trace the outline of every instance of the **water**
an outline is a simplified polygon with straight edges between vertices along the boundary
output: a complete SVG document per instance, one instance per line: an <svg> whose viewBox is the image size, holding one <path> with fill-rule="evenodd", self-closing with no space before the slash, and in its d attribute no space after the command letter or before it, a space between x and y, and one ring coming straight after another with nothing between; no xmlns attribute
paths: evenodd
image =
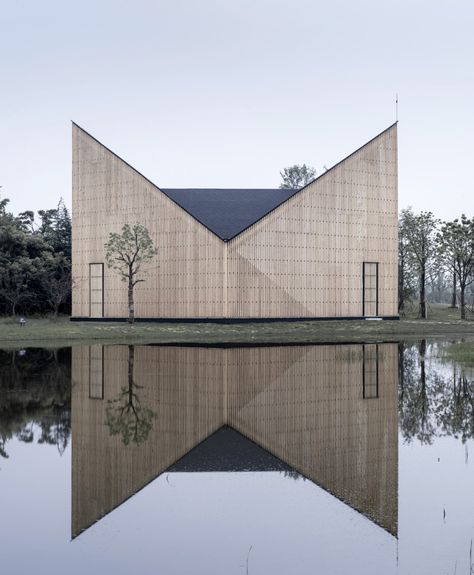
<svg viewBox="0 0 474 575"><path fill-rule="evenodd" d="M95 346L56 350L32 349L0 352L0 549L3 573L155 573L304 574L308 573L419 574L469 573L474 561L470 548L474 533L474 447L474 375L468 367L442 360L444 344L421 341L415 344L394 343L273 347L235 347Z"/></svg>

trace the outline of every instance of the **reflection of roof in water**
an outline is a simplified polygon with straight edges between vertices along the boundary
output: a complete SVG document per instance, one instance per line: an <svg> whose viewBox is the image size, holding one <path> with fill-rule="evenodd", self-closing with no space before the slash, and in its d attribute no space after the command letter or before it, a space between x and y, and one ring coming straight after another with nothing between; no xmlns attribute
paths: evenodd
<svg viewBox="0 0 474 575"><path fill-rule="evenodd" d="M73 347L72 378L74 382L72 406L72 537L76 536L137 492L165 471L271 469L275 465L293 469L391 533L397 534L397 411L398 345L389 343L309 346L228 348L140 346ZM107 408L114 405L130 385L134 385L136 398L144 413L153 412L146 440L127 445L107 422ZM229 454L235 447L240 451L234 458Z"/></svg>
<svg viewBox="0 0 474 575"><path fill-rule="evenodd" d="M291 467L233 429L227 426L221 428L189 452L169 468L167 472L226 472L263 471L290 471Z"/></svg>

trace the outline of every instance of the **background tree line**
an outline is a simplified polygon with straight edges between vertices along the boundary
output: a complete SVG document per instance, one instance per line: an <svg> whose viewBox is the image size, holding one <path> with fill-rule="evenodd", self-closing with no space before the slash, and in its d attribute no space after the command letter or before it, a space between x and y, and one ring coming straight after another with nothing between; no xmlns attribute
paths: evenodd
<svg viewBox="0 0 474 575"><path fill-rule="evenodd" d="M428 315L427 302L448 303L454 308L459 307L462 320L474 313L474 218L469 219L464 215L452 221L444 222L435 218L431 212L414 213L412 208L401 210L399 221L399 266L398 305L399 313L403 316L407 302L416 300L418 307L418 317L426 319Z"/></svg>
<svg viewBox="0 0 474 575"><path fill-rule="evenodd" d="M71 270L71 217L63 201L54 209L22 212L16 216L7 210L9 199L0 199L0 315L39 314L70 314L72 277ZM398 311L403 317L409 304L416 303L419 318L428 318L428 303L443 303L455 308L459 307L461 319L474 317L474 218L470 219L463 214L460 218L447 222L436 219L431 212L414 213L412 208L401 210L399 221L399 238ZM299 187L314 178L315 170L306 166L293 166L282 173L283 187L291 184L284 179L292 180L291 185ZM149 239L151 258L155 251ZM112 255L111 239L106 247ZM123 239L123 234L110 234Z"/></svg>
<svg viewBox="0 0 474 575"><path fill-rule="evenodd" d="M3 315L59 313L70 313L71 295L71 219L68 211L62 199L55 209L41 210L36 215L31 211L22 212L16 216L7 210L9 199L0 199L0 314Z"/></svg>

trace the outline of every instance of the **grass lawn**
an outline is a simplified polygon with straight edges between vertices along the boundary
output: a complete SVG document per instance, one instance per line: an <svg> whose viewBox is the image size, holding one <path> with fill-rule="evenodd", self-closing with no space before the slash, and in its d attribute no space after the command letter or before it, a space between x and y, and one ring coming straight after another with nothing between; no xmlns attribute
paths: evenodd
<svg viewBox="0 0 474 575"><path fill-rule="evenodd" d="M429 311L431 317L427 320L418 320L413 310L399 321L310 321L236 324L228 325L205 323L138 323L132 326L126 323L70 322L68 317L29 319L25 327L20 327L16 320L8 318L0 319L0 347L53 347L80 344L101 343L173 343L180 344L271 343L275 344L333 342L359 342L409 340L424 338L474 338L474 320L464 321L459 320L459 310L454 310L442 305L431 305Z"/></svg>

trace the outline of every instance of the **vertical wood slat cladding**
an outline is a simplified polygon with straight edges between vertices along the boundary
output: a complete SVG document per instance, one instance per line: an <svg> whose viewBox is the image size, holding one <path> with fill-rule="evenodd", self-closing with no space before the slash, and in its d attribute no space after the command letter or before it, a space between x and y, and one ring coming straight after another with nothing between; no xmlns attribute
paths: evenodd
<svg viewBox="0 0 474 575"><path fill-rule="evenodd" d="M231 426L293 467L314 482L373 520L393 534L397 533L398 445L397 393L398 387L398 344L380 344L369 358L361 345L239 349L229 350L229 364L233 377L229 379L228 402L228 421ZM364 399L364 364L378 371L378 398Z"/></svg>
<svg viewBox="0 0 474 575"><path fill-rule="evenodd" d="M90 358L101 356L96 349L91 356L88 347L75 347L72 351L72 531L74 536L109 512L157 476L221 426L227 424L266 449L336 496L395 534L397 530L398 435L397 430L398 344L380 344L364 348L361 344L338 345L240 348L231 349L134 346L134 380L140 405L156 413L147 441L123 446L120 436L112 435L106 423L107 406L127 385L128 346L108 346L103 348L104 368L104 400L91 399L89 391ZM365 364L369 368L377 357L378 398L364 399L363 374Z"/></svg>
<svg viewBox="0 0 474 575"><path fill-rule="evenodd" d="M76 536L148 483L196 445L223 425L222 362L216 362L215 350L192 348L173 348L134 346L134 379L139 406L152 410L155 416L147 440L142 443L123 446L121 435L112 435L107 423L107 408L128 386L128 346L103 346L104 380L103 401L90 397L89 375L99 346L72 348L72 537Z"/></svg>
<svg viewBox="0 0 474 575"><path fill-rule="evenodd" d="M373 140L280 206L246 231L229 242L227 306L229 317L335 317L358 316L362 315L362 261L379 262L379 316L397 316L397 133L395 125Z"/></svg>
<svg viewBox="0 0 474 575"><path fill-rule="evenodd" d="M159 253L150 268L146 282L137 286L135 316L146 318L198 318L359 317L362 313L362 262L378 262L378 316L397 316L397 129L394 125L230 241L224 242L175 204L155 186L80 128L73 127L73 317L90 316L88 281L88 263L105 261L104 246L111 231L119 231L124 224L142 223L148 228ZM104 317L123 317L127 315L126 288L114 271L105 268Z"/></svg>
<svg viewBox="0 0 474 575"><path fill-rule="evenodd" d="M105 262L104 247L110 232L120 232L124 224L142 223L147 227L159 254L149 267L145 283L137 284L135 312L136 317L222 317L223 303L223 242L173 202L155 186L81 129L73 125L73 275L74 279L72 316L90 317L89 296L89 263ZM104 317L127 317L127 290L117 273L104 266Z"/></svg>

